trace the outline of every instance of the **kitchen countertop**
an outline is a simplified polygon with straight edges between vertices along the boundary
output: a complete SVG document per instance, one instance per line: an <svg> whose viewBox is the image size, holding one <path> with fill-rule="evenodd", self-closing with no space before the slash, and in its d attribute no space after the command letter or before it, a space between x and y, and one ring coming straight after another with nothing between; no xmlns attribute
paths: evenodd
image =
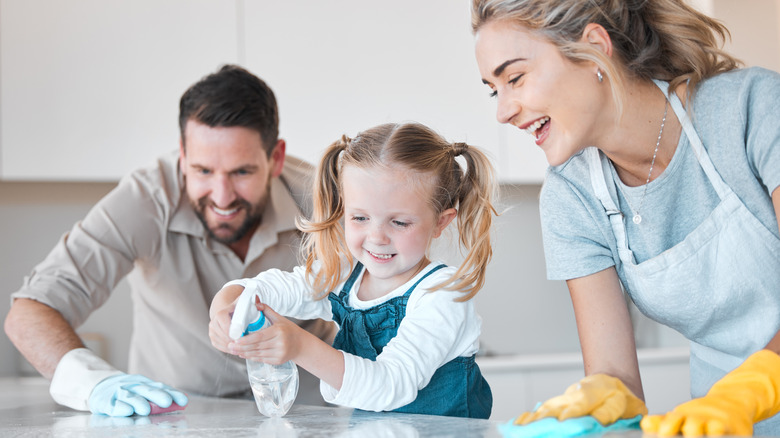
<svg viewBox="0 0 780 438"><path fill-rule="evenodd" d="M225 399L206 397L191 397L186 410L144 417L139 416L116 418L76 411L58 405L52 401L48 393L48 382L38 378L0 379L0 436L23 437L47 436L64 437L121 437L125 436L146 437L169 436L202 437L226 436L237 437L368 437L380 436L397 437L502 437L498 427L499 422L494 421L423 415L363 412L345 408L295 405L285 417L270 419L258 413L254 401Z"/></svg>
<svg viewBox="0 0 780 438"><path fill-rule="evenodd" d="M53 403L48 393L48 382L40 378L0 379L0 437L32 437L43 436L66 437L146 437L169 436L202 437L226 436L237 437L278 437L282 438L325 437L502 437L498 426L504 422L439 416L356 411L347 408L295 405L285 417L270 419L259 414L253 401L191 396L186 410L145 417L110 417L71 410ZM638 438L643 436L640 431L600 434L604 437Z"/></svg>

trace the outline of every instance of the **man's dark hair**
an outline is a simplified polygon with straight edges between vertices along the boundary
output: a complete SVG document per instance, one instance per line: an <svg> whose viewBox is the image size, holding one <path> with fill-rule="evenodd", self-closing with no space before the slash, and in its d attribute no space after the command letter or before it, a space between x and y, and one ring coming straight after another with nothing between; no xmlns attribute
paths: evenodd
<svg viewBox="0 0 780 438"><path fill-rule="evenodd" d="M182 141L186 146L185 131L187 121L194 120L211 127L245 127L259 132L266 152L270 154L278 139L278 127L279 121L277 104L273 91L260 79L245 69L235 65L225 65L216 72L205 77L190 87L181 97L180 104L179 122Z"/></svg>

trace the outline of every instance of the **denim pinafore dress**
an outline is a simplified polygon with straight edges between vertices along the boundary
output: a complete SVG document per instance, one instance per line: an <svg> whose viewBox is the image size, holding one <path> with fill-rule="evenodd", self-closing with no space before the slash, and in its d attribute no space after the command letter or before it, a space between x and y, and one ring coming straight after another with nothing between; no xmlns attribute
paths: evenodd
<svg viewBox="0 0 780 438"><path fill-rule="evenodd" d="M331 304L333 319L339 326L339 330L334 340L333 347L351 354L375 361L389 341L396 336L400 324L404 317L408 300L411 294L422 280L446 265L438 265L425 274L402 295L368 309L355 309L348 304L349 293L363 269L363 264L357 263L350 276L338 294L331 292L328 297ZM410 403L393 411L398 412L488 419L492 408L492 393L473 356L467 357L458 357L438 368L427 385L418 391L417 398Z"/></svg>
<svg viewBox="0 0 780 438"><path fill-rule="evenodd" d="M603 171L602 161L607 159L595 148L585 149L594 191L599 198L611 223L624 273L621 278L624 288L640 311L650 318L678 331L690 340L690 372L692 397L703 397L714 383L740 364L752 353L763 348L780 328L780 240L761 223L724 181L714 166L681 102L675 93L667 93L668 83L655 80L656 85L664 92L682 125L683 130L698 161L721 201L709 216L681 242L656 256L638 264L628 244L625 219L607 189L607 184L616 184L610 173ZM755 424L754 434L780 434L780 415Z"/></svg>

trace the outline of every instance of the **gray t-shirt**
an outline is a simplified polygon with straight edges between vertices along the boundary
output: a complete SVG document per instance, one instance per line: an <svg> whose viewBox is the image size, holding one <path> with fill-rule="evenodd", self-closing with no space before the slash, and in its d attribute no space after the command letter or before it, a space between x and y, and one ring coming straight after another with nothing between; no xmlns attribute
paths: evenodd
<svg viewBox="0 0 780 438"><path fill-rule="evenodd" d="M780 238L780 234L771 199L771 192L780 185L780 147L780 99L780 74L760 68L750 68L721 74L702 82L693 99L693 124L717 171L747 207L767 229ZM589 275L615 265L622 279L622 266L617 251L616 241L604 210L593 191L585 154L579 153L562 165L549 168L540 197L540 209L548 279L566 280ZM674 156L665 171L649 184L641 212L643 222L638 226L626 219L628 245L639 263L657 255L679 243L705 219L720 201L692 151L687 137L683 133ZM645 190L645 186L629 187L621 183L611 163L605 172L611 172L620 189L609 188L613 198L626 217L631 218L634 214L623 196L627 196L635 206Z"/></svg>

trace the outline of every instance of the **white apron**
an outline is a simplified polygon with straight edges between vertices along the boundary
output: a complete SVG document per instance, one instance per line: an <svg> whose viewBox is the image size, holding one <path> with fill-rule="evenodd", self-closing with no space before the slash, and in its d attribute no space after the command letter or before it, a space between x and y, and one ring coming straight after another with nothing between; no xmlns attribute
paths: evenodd
<svg viewBox="0 0 780 438"><path fill-rule="evenodd" d="M747 356L764 347L780 328L780 240L757 219L723 180L713 165L677 95L672 93L667 96L681 124L696 157L720 199L720 203L704 221L679 244L639 264L627 244L625 220L606 187L615 184L611 172L603 172L602 161L608 159L594 147L588 148L585 152L595 193L604 207L616 239L624 275L621 279L624 288L638 308L651 319L675 329L691 341L691 397L703 397L714 382L742 363ZM666 95L668 87L664 81L654 81Z"/></svg>

